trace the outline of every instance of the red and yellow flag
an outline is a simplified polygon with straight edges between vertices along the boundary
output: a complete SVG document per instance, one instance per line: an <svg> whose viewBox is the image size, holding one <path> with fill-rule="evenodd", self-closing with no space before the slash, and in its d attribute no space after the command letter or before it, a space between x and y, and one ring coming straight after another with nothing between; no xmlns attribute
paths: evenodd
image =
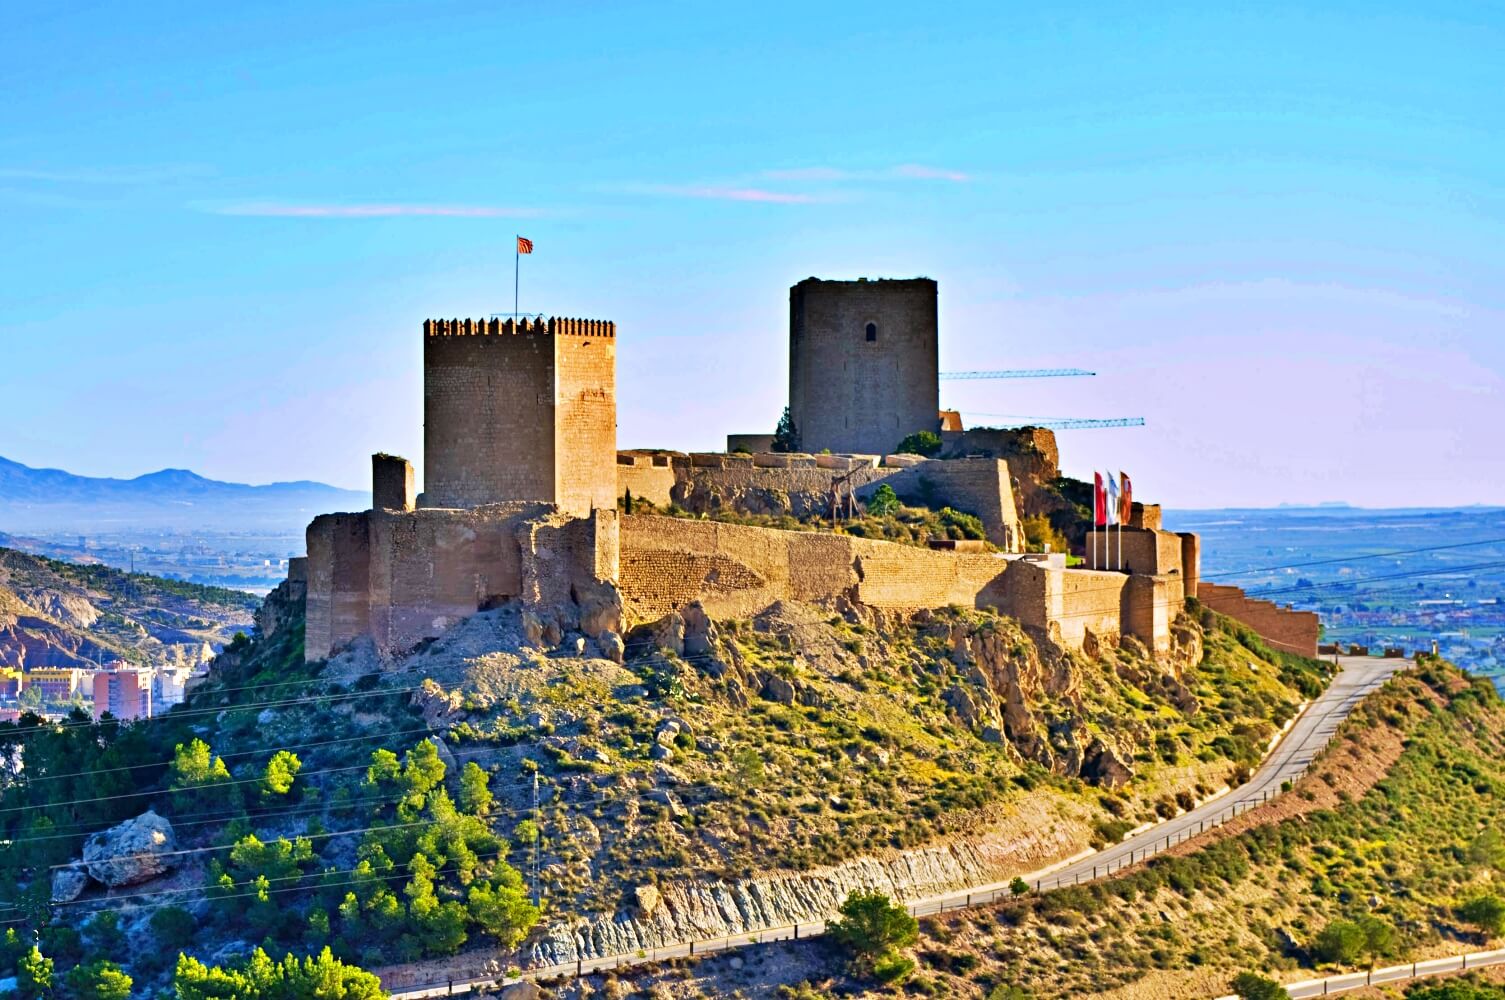
<svg viewBox="0 0 1505 1000"><path fill-rule="evenodd" d="M519 236L517 238L517 252L520 254L531 254L533 251L533 243L530 239Z"/></svg>

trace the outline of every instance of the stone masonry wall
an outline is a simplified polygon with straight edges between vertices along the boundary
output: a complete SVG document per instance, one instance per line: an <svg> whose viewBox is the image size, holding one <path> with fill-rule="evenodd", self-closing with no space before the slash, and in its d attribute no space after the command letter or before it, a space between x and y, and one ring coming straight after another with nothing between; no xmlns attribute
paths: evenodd
<svg viewBox="0 0 1505 1000"><path fill-rule="evenodd" d="M564 511L585 516L593 506L614 507L616 492L615 451L615 327L610 322L554 318L544 321L429 320L424 323L425 487L420 506L432 508L462 508L497 502L533 501L559 504Z"/></svg>
<svg viewBox="0 0 1505 1000"><path fill-rule="evenodd" d="M1111 527L1103 531L1092 531L1087 533L1085 542L1088 567L1110 570L1121 569L1125 572L1161 575L1170 573L1183 574L1182 538L1175 533L1144 529Z"/></svg>
<svg viewBox="0 0 1505 1000"><path fill-rule="evenodd" d="M554 448L556 488L552 499L562 510L584 516L594 508L615 510L617 493L616 451L615 340L610 336L572 336L554 336L557 375Z"/></svg>
<svg viewBox="0 0 1505 1000"><path fill-rule="evenodd" d="M1296 611L1278 606L1271 602L1247 597L1241 588L1200 581L1197 586L1197 597L1200 602L1213 610L1242 622L1251 628L1275 648L1315 658L1320 634L1320 619L1316 613Z"/></svg>
<svg viewBox="0 0 1505 1000"><path fill-rule="evenodd" d="M625 452L617 455L616 488L618 497L629 491L634 497L646 499L656 505L665 506L672 502L671 494L676 481L676 474L670 463L670 456Z"/></svg>
<svg viewBox="0 0 1505 1000"><path fill-rule="evenodd" d="M822 281L810 277L790 289L790 410L803 450L885 455L912 431L939 429L937 284L932 280ZM875 326L874 340L868 340L866 329L869 323Z"/></svg>
<svg viewBox="0 0 1505 1000"><path fill-rule="evenodd" d="M353 641L368 636L381 654L399 653L441 633L467 616L512 599L551 609L571 608L579 597L597 594L617 576L617 515L615 510L598 511L586 518L571 517L544 503L511 503L464 509L431 509L323 515L309 525L306 659L321 660Z"/></svg>
<svg viewBox="0 0 1505 1000"><path fill-rule="evenodd" d="M1131 577L1118 573L1055 569L1033 559L926 549L821 532L786 531L649 515L622 518L621 580L626 616L631 623L652 620L698 599L715 618L748 618L781 599L820 603L843 597L878 608L915 609L955 605L992 608L1071 647L1081 648L1088 630L1103 638L1130 631L1154 649L1169 649L1169 621L1180 593L1159 592L1160 610L1137 615L1127 591Z"/></svg>

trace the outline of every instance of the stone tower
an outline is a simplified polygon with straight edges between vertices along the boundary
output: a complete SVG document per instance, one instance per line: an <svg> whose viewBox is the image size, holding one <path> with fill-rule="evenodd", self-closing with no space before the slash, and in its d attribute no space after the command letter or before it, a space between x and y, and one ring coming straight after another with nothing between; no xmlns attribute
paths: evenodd
<svg viewBox="0 0 1505 1000"><path fill-rule="evenodd" d="M790 289L790 409L802 451L877 454L890 453L905 436L920 430L939 430L937 283L932 279L827 281L811 277Z"/></svg>
<svg viewBox="0 0 1505 1000"><path fill-rule="evenodd" d="M508 501L540 501L558 505L565 512L585 516L594 508L616 509L615 325L606 321L552 318L536 320L427 320L424 324L424 490L418 506L430 508L467 508Z"/></svg>

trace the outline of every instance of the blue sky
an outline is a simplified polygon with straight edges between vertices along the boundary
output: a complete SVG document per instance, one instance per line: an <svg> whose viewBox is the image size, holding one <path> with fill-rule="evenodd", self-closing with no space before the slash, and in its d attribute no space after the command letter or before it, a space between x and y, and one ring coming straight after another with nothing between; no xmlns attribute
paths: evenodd
<svg viewBox="0 0 1505 1000"><path fill-rule="evenodd" d="M104 4L5 5L0 22L0 456L92 474L133 475L168 465L253 483L303 477L364 486L372 450L421 455L421 319L511 311L513 233L531 236L538 251L523 262L522 309L618 321L620 444L697 449L719 448L726 432L771 429L787 394L787 286L804 277L931 276L940 280L943 368L1088 366L1096 379L943 384L943 401L974 415L1145 416L1146 428L1061 433L1067 471L1125 467L1145 497L1182 507L1335 500L1381 505L1505 502L1505 449L1499 442L1505 367L1505 8L1438 4L1210 5L788 4Z"/></svg>

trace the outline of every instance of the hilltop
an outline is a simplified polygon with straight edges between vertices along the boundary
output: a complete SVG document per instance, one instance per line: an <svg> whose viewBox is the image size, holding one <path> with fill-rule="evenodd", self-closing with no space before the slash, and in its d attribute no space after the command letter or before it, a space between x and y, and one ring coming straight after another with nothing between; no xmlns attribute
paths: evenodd
<svg viewBox="0 0 1505 1000"><path fill-rule="evenodd" d="M242 592L193 584L95 566L85 566L48 559L0 547L0 665L21 668L46 666L96 668L114 660L153 666L193 666L208 662L215 650L230 642L236 632L250 630L258 599Z"/></svg>
<svg viewBox="0 0 1505 1000"><path fill-rule="evenodd" d="M56 469L37 469L0 457L0 528L14 532L37 531L87 532L128 526L133 529L162 528L184 531L199 528L234 528L238 530L272 527L295 530L320 511L368 507L370 495L310 481L283 482L257 486L211 480L187 470L166 469L129 479L87 477Z"/></svg>

